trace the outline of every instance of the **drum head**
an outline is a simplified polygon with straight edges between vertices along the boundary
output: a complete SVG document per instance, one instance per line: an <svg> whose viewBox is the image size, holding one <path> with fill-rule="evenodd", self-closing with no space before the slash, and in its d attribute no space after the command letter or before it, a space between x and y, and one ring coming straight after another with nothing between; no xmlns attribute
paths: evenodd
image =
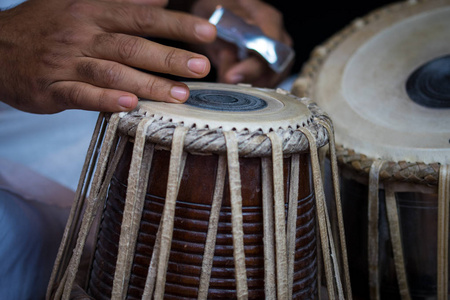
<svg viewBox="0 0 450 300"><path fill-rule="evenodd" d="M373 158L397 161L450 163L450 1L429 1L397 3L378 10L355 22L317 49L293 87L293 94L309 97L328 113L334 124L337 143Z"/></svg>
<svg viewBox="0 0 450 300"><path fill-rule="evenodd" d="M308 152L310 148L308 139L302 132L302 128L310 131L314 137L316 146L320 148L328 143L328 134L326 128L319 124L318 120L326 118L323 112L317 105L306 98L300 98L282 89L271 89L257 88L245 85L237 85L201 82L189 82L190 98L183 104L178 104L144 100L139 101L137 108L128 114L123 114L119 123L119 130L124 134L134 137L138 123L145 119L150 122L146 131L146 137L154 143L164 147L170 147L173 132L176 127L182 126L188 129L185 140L185 151L193 153L209 153L220 154L226 152L224 131L233 131L237 134L239 155L246 157L266 156L271 154L271 143L266 134L274 130L283 139L283 153L288 154L304 152Z"/></svg>
<svg viewBox="0 0 450 300"><path fill-rule="evenodd" d="M254 132L259 130L266 133L272 130L292 128L303 126L311 121L313 116L307 105L298 98L282 90L263 89L240 85L234 85L198 82L188 83L190 91L190 96L186 103L182 105L151 101L140 101L138 108L164 120L176 123L183 123L185 127L206 128L213 130L219 128L226 130L234 130L238 131L247 130Z"/></svg>

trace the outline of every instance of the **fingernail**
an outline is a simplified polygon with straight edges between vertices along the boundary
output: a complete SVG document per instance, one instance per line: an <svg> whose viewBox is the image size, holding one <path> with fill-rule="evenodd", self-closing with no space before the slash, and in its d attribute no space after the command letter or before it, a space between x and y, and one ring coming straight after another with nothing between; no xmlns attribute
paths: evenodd
<svg viewBox="0 0 450 300"><path fill-rule="evenodd" d="M119 105L125 108L131 108L133 102L133 98L129 96L121 96L120 98L119 96L118 103Z"/></svg>
<svg viewBox="0 0 450 300"><path fill-rule="evenodd" d="M216 33L215 26L211 25L213 24L205 23L200 23L202 24L197 24L195 27L195 31L197 35L201 38L205 40L210 40L214 38Z"/></svg>
<svg viewBox="0 0 450 300"><path fill-rule="evenodd" d="M193 72L199 74L203 74L206 70L207 64L205 60L206 59L197 58L193 58L189 60L187 64L188 68Z"/></svg>
<svg viewBox="0 0 450 300"><path fill-rule="evenodd" d="M183 101L187 98L188 92L185 87L176 86L172 88L170 92L172 97L176 99L176 100Z"/></svg>

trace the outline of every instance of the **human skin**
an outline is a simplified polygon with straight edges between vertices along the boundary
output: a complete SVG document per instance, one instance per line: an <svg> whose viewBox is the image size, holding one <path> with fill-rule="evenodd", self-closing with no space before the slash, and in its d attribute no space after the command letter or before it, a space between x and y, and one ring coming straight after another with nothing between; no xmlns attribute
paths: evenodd
<svg viewBox="0 0 450 300"><path fill-rule="evenodd" d="M211 66L208 58L200 54L159 44L151 41L148 37L171 39L193 44L210 43L216 39L216 28L206 20L187 13L165 9L166 0L138 0L116 1L82 0L29 0L14 8L0 12L0 63L2 70L0 74L0 100L18 109L33 113L55 113L68 109L79 109L112 112L133 110L136 106L139 97L160 101L181 103L187 100L189 93L188 87L183 83L164 78L161 74L168 74L189 78L201 78L208 74Z"/></svg>
<svg viewBox="0 0 450 300"><path fill-rule="evenodd" d="M289 68L282 74L274 73L261 58L251 54L247 59L240 61L234 46L216 39L215 27L206 21L218 4L222 5L244 18L248 22L259 26L266 35L292 46L292 41L283 26L283 17L275 8L257 0L183 0L181 6L190 7L193 15L166 9L167 0L30 0L14 8L0 13L0 64L2 68L0 75L0 100L16 108L33 113L54 113L69 109L79 109L116 112L134 110L139 98L168 102L181 103L187 100L189 91L185 84L165 78L163 73L186 78L202 78L208 74L211 68L209 58L217 70L217 81L227 83L247 83L262 87L274 87L291 72ZM152 42L151 38L174 39L194 46L192 52Z"/></svg>
<svg viewBox="0 0 450 300"><path fill-rule="evenodd" d="M287 77L291 69L292 65L287 68L283 73L276 73L272 71L264 60L256 55L250 55L247 59L241 60L239 59L236 48L230 44L217 40L216 42L202 46L203 50L217 70L217 81L231 84L242 83L248 83L258 87L274 87ZM191 10L193 14L206 18L210 16L217 6L221 5L239 16L249 23L258 26L267 36L291 46L293 42L286 30L284 26L283 14L274 7L259 0L198 0L193 3Z"/></svg>

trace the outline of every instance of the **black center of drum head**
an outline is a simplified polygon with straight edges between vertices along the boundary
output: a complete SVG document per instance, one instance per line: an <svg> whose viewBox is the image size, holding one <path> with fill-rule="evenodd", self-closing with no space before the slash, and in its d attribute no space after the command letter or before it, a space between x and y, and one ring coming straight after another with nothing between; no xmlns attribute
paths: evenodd
<svg viewBox="0 0 450 300"><path fill-rule="evenodd" d="M266 101L258 97L242 93L232 91L216 90L206 90L201 89L197 90L191 90L189 97L185 104L200 108L218 111L234 111L238 112L245 111L256 111L264 108L268 105Z"/></svg>
<svg viewBox="0 0 450 300"><path fill-rule="evenodd" d="M423 106L433 108L450 108L450 54L430 61L421 66L410 75L406 83L406 89L409 96L413 101Z"/></svg>

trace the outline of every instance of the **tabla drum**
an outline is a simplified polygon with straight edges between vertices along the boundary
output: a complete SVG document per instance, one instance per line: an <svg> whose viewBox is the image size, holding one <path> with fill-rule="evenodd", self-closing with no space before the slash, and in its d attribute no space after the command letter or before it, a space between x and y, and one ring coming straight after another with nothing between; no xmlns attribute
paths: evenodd
<svg viewBox="0 0 450 300"><path fill-rule="evenodd" d="M354 22L314 49L291 90L296 96L312 98L329 116L334 124L341 183L342 203L347 240L350 273L354 297L358 299L448 299L448 238L449 214L450 112L450 1L446 0L397 2L374 11Z"/></svg>
<svg viewBox="0 0 450 300"><path fill-rule="evenodd" d="M47 297L51 299L165 299L203 299L210 298L233 299L316 299L320 293L320 282L326 282L328 298L351 296L342 222L339 239L335 241L331 234L331 222L326 212L318 152L324 145L334 144L332 124L324 113L310 100L296 97L283 90L258 89L247 86L204 83L189 83L191 94L186 104L180 105L141 100L133 112L100 116L88 153L76 197L50 282ZM339 199L334 210L341 211ZM335 195L339 198L339 188L336 183Z"/></svg>

